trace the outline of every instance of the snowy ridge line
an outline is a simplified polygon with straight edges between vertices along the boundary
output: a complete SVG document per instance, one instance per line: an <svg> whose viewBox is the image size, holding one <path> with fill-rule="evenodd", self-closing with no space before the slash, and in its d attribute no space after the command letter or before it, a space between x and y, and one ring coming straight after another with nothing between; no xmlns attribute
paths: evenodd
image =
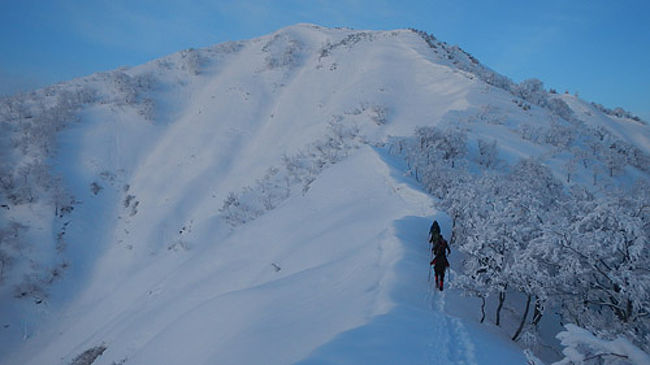
<svg viewBox="0 0 650 365"><path fill-rule="evenodd" d="M329 133L325 138L308 145L306 149L291 156L284 156L280 167L270 167L263 178L257 180L254 186L246 186L239 193L230 192L219 211L222 218L233 228L251 221L276 207L291 196L293 192L300 191L306 193L310 185L323 170L345 159L351 150L358 147L363 141L356 126L348 127L337 121L329 123Z"/></svg>
<svg viewBox="0 0 650 365"><path fill-rule="evenodd" d="M409 28L409 30L421 37L439 58L443 62L447 62L460 69L469 72L490 85L510 92L515 89L516 85L512 80L486 67L470 54L459 47L455 45L451 46L444 42L439 41L435 36L414 28Z"/></svg>
<svg viewBox="0 0 650 365"><path fill-rule="evenodd" d="M193 48L189 48L173 54L155 60L150 62L155 64L160 70L171 70L176 69L184 71L193 76L201 75L207 67L223 60L224 56L235 54L242 50L246 46L246 41L230 41L211 46L197 49Z"/></svg>
<svg viewBox="0 0 650 365"><path fill-rule="evenodd" d="M615 107L617 108L611 109L606 107L601 104L595 102L591 102L591 105L598 110L607 115L616 117L621 118L625 118L633 120L640 123L644 125L648 125L647 121L642 120L641 118L627 111L620 107Z"/></svg>
<svg viewBox="0 0 650 365"><path fill-rule="evenodd" d="M327 43L319 52L319 62L324 58L329 57L333 51L340 47L352 48L356 44L360 42L365 40L372 41L374 37L373 33L367 32L355 32L336 42L332 44L329 40Z"/></svg>
<svg viewBox="0 0 650 365"><path fill-rule="evenodd" d="M472 55L456 45L451 46L444 42L437 40L434 35L410 27L409 30L421 37L443 63L449 63L455 67L468 72L490 85L508 92L515 96L540 107L545 108L560 117L568 121L572 120L574 116L572 111L565 102L556 96L556 90L545 91L542 81L534 78L525 80L518 84L514 82L509 78L496 72L482 64ZM612 109L607 108L596 102L591 103L600 113L621 118L626 118L648 125L637 116L619 107Z"/></svg>

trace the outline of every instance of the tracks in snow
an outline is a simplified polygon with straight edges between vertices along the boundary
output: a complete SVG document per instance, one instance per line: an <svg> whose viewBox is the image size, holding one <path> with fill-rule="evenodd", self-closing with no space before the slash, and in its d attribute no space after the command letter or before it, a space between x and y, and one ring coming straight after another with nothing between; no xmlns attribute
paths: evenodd
<svg viewBox="0 0 650 365"><path fill-rule="evenodd" d="M475 354L475 346L466 328L460 319L449 315L444 312L446 292L440 292L430 285L428 299L431 303L432 315L433 336L429 345L429 364L435 365L440 364L473 365L477 365Z"/></svg>

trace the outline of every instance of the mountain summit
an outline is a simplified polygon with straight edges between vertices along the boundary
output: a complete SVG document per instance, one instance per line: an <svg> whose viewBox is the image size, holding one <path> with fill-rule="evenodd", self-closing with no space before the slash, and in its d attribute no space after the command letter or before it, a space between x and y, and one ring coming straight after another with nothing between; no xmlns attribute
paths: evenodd
<svg viewBox="0 0 650 365"><path fill-rule="evenodd" d="M534 161L558 182L558 192L580 186L589 197L616 190L630 192L639 181L647 181L650 163L650 127L627 112L591 104L571 95L546 91L538 79L518 84L484 66L467 52L416 30L362 31L298 24L259 38L182 51L140 66L99 73L0 100L1 145L0 309L5 315L0 324L0 359L6 364L124 364L453 363L484 364L523 363L526 359L518 346L478 324L480 299L461 299L462 242L452 242L450 292L433 292L426 278L429 259L427 235L432 219L441 222L443 237L451 238L456 212L446 204L455 188L482 173L505 177L521 168L519 161ZM433 158L442 163L447 179L426 169ZM518 318L505 314L505 332L516 329ZM520 294L510 305L520 311L526 295ZM558 353L542 354L552 360Z"/></svg>

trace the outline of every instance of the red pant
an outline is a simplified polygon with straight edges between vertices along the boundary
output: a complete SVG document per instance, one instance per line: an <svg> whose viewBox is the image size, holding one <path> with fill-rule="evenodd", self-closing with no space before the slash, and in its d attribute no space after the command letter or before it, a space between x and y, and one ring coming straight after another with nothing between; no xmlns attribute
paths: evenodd
<svg viewBox="0 0 650 365"><path fill-rule="evenodd" d="M442 292L443 288L443 285L445 273L445 271L440 271L442 272L435 271L435 279L436 287L439 288Z"/></svg>

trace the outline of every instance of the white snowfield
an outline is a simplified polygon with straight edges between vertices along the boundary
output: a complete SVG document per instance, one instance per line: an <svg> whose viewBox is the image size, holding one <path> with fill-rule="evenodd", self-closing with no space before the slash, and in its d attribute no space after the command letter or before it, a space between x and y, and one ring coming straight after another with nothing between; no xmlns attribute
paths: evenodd
<svg viewBox="0 0 650 365"><path fill-rule="evenodd" d="M70 266L63 279L52 285L47 303L20 306L0 300L9 327L1 330L0 363L17 365L70 364L89 348L107 347L92 365L219 364L526 364L522 349L489 327L477 324L478 306L465 318L446 313L448 308L468 304L453 287L454 272L448 275L448 291L434 291L427 279L429 253L426 238L433 218L441 222L444 236L449 237L452 220L434 207L436 202L405 174L406 165L380 145L391 136L410 136L418 126L445 126L461 121L468 123L468 145L480 138L499 141L499 158L509 162L525 156L544 156L552 150L517 137L512 130L521 120L547 126L554 118L543 108L521 109L508 92L491 86L439 57L418 35L410 31L366 32L297 25L260 38L177 54L123 71L131 77L146 76L153 84L143 92L154 106L150 116L138 112L138 102L121 105L94 103L83 106L81 120L61 132L54 165L80 204L70 216L66 253ZM337 130L352 133L341 157L313 170L313 181L274 186L286 196L268 203L264 211L241 224L229 225L219 210L230 193L240 194L274 168L285 174L283 158L312 153ZM648 127L633 121L615 121L603 115L597 119L647 153L650 149ZM91 76L60 85L64 88L86 83L108 94L113 92ZM570 96L561 96L577 112L599 113L590 105ZM96 195L88 188L94 181L104 188ZM551 158L548 164L559 166L562 161Z"/></svg>

